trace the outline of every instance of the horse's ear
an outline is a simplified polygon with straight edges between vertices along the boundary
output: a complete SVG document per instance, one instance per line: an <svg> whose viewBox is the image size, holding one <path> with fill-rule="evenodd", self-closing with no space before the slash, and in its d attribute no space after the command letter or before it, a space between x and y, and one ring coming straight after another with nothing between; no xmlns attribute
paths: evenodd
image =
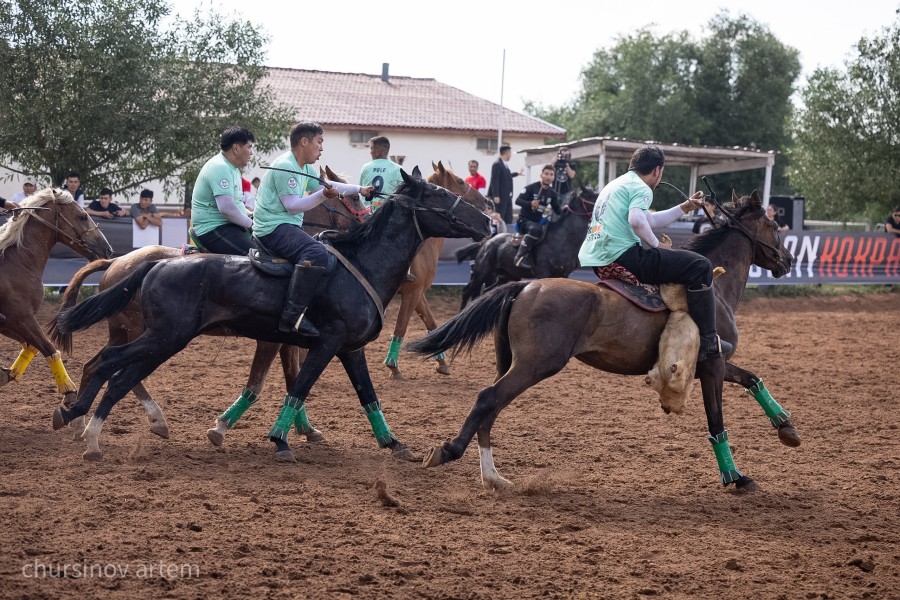
<svg viewBox="0 0 900 600"><path fill-rule="evenodd" d="M417 167L416 166L411 175L401 168L400 173L405 185L410 186L419 186L421 183L421 176Z"/></svg>
<svg viewBox="0 0 900 600"><path fill-rule="evenodd" d="M442 163L443 162L439 160L438 162L438 166L437 170L439 170L443 175L446 171L446 169Z"/></svg>
<svg viewBox="0 0 900 600"><path fill-rule="evenodd" d="M753 190L750 196L749 201L749 206L756 208L762 208L762 201L758 194L757 190Z"/></svg>
<svg viewBox="0 0 900 600"><path fill-rule="evenodd" d="M321 178L327 178L326 172L320 165L319 170L319 174Z"/></svg>
<svg viewBox="0 0 900 600"><path fill-rule="evenodd" d="M415 166L411 174L412 178L420 180L423 179L421 173L421 172L418 166Z"/></svg>
<svg viewBox="0 0 900 600"><path fill-rule="evenodd" d="M738 203L739 197L738 197L734 188L732 188L732 203L736 205Z"/></svg>

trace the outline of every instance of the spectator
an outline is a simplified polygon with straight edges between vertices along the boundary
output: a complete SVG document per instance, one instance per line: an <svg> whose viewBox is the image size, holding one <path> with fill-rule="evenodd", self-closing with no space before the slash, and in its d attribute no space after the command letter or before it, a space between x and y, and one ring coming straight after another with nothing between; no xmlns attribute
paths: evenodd
<svg viewBox="0 0 900 600"><path fill-rule="evenodd" d="M75 200L81 207L85 208L85 202L84 193L80 186L80 173L72 171L67 174L64 186L66 190L70 193Z"/></svg>
<svg viewBox="0 0 900 600"><path fill-rule="evenodd" d="M766 212L767 216L777 224L779 233L790 230L790 227L779 217L777 207L770 203L766 208Z"/></svg>
<svg viewBox="0 0 900 600"><path fill-rule="evenodd" d="M261 184L261 180L259 177L255 177L251 180L251 184L253 187L253 192L254 196L258 195L258 191Z"/></svg>
<svg viewBox="0 0 900 600"><path fill-rule="evenodd" d="M112 202L112 190L108 188L102 188L98 199L91 202L85 210L90 215L108 219L112 219L124 215L124 212L116 203Z"/></svg>
<svg viewBox="0 0 900 600"><path fill-rule="evenodd" d="M488 189L488 197L494 202L496 209L501 215L505 223L512 223L512 212L513 178L524 173L524 168L517 172L511 172L508 164L511 156L511 146L504 145L499 148L499 158L492 164L491 179Z"/></svg>
<svg viewBox="0 0 900 600"><path fill-rule="evenodd" d="M557 193L552 188L556 171L554 165L548 163L542 169L539 181L525 186L515 203L520 207L519 217L516 227L519 233L523 236L514 261L515 266L531 270L532 265L529 259L529 254L536 244L542 237L544 226L548 224L552 213L558 216L562 213Z"/></svg>
<svg viewBox="0 0 900 600"><path fill-rule="evenodd" d="M900 204L894 208L892 213L885 222L885 232L893 233L896 237L900 237Z"/></svg>
<svg viewBox="0 0 900 600"><path fill-rule="evenodd" d="M485 179L478 171L479 163L475 160L470 160L468 163L469 177L465 178L465 182L475 189L480 193L484 194L487 187L487 183Z"/></svg>
<svg viewBox="0 0 900 600"><path fill-rule="evenodd" d="M19 192L12 196L11 201L16 203L20 203L28 197L32 196L36 191L36 185L35 180L31 177L26 177L23 183L23 191Z"/></svg>
<svg viewBox="0 0 900 600"><path fill-rule="evenodd" d="M149 225L162 226L162 219L157 208L153 203L153 191L146 189L141 191L139 198L139 204L130 206L130 214L140 229L145 229Z"/></svg>
<svg viewBox="0 0 900 600"><path fill-rule="evenodd" d="M360 176L360 187L372 186L377 194L391 195L402 182L400 165L387 158L390 150L390 143L388 138L384 136L376 136L369 140L370 155L373 160L363 166ZM371 197L371 207L374 213L383 203L385 198L376 195Z"/></svg>
<svg viewBox="0 0 900 600"><path fill-rule="evenodd" d="M719 223L721 216L718 212L718 209L708 196L704 196L703 205L705 208L705 213L702 208L699 212L702 216L702 217L694 222L692 230L694 234L702 233L714 227ZM707 213L713 217L713 223L706 215Z"/></svg>
<svg viewBox="0 0 900 600"><path fill-rule="evenodd" d="M249 214L252 214L255 204L255 194L253 190L251 182L242 177L242 201Z"/></svg>
<svg viewBox="0 0 900 600"><path fill-rule="evenodd" d="M577 172L577 163L571 162L571 150L567 147L563 147L558 152L557 159L553 166L555 172L553 184L553 189L556 193L561 204L566 205L570 199L572 192L572 184Z"/></svg>

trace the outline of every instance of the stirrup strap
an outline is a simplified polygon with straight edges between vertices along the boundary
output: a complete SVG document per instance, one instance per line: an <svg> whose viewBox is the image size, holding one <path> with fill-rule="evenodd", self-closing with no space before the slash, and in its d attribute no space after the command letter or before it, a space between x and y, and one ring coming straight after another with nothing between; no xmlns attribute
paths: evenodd
<svg viewBox="0 0 900 600"><path fill-rule="evenodd" d="M332 246L326 244L325 249L337 258L341 263L358 281L364 288L374 302L378 312L379 317L383 327L384 317L384 307L378 295L367 280L357 268L342 254Z"/></svg>

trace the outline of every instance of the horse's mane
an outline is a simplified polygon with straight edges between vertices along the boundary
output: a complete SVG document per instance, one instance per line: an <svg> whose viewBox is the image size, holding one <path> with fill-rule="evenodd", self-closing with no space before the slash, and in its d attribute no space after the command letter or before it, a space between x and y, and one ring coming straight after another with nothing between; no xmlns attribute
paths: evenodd
<svg viewBox="0 0 900 600"><path fill-rule="evenodd" d="M340 233L329 238L334 245L344 247L357 245L362 241L369 238L378 239L382 237L388 222L398 203L393 199L399 196L408 196L417 195L421 185L425 185L425 183L410 185L404 182L395 191L392 195L375 213L372 217L363 222L355 224L346 232Z"/></svg>
<svg viewBox="0 0 900 600"><path fill-rule="evenodd" d="M721 244L723 238L732 228L726 224L711 228L691 238L682 248L693 251L700 254L705 254ZM734 203L734 212L730 211L736 219L740 221L746 214L755 210L761 210L751 205L749 201L750 196L744 196Z"/></svg>
<svg viewBox="0 0 900 600"><path fill-rule="evenodd" d="M0 257L8 247L18 247L21 243L25 226L34 211L26 210L18 214L15 219L11 219L0 228ZM46 188L27 198L20 206L27 207L41 207L52 202L60 204L73 203L74 199L69 192L64 190L60 192L51 188Z"/></svg>

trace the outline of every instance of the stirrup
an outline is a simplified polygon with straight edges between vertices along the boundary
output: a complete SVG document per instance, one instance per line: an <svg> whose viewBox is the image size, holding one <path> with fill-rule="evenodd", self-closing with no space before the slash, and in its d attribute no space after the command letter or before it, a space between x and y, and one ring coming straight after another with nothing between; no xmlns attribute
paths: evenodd
<svg viewBox="0 0 900 600"><path fill-rule="evenodd" d="M416 281L416 277L410 272L408 271L405 276L405 280L409 282L413 282Z"/></svg>

